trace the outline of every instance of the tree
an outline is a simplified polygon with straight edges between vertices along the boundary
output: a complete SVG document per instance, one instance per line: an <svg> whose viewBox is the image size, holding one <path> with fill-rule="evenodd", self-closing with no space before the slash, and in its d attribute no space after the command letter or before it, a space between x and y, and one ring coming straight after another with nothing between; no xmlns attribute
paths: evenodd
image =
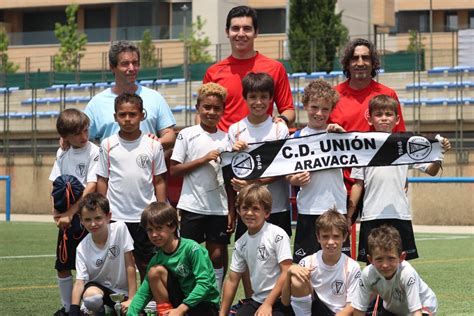
<svg viewBox="0 0 474 316"><path fill-rule="evenodd" d="M59 23L55 23L55 28L54 33L60 44L59 53L55 55L54 61L55 71L75 71L79 68L80 60L84 55L83 53L86 49L85 47L87 43L87 35L78 32L76 19L76 15L78 8L78 4L72 4L67 6L65 11L67 20L66 25L62 25Z"/></svg>
<svg viewBox="0 0 474 316"><path fill-rule="evenodd" d="M9 44L9 39L5 29L4 28L0 28L0 72L7 73L14 73L18 70L19 66L19 65L9 61L9 57L7 53Z"/></svg>
<svg viewBox="0 0 474 316"><path fill-rule="evenodd" d="M336 0L290 0L290 20L289 43L291 59L290 61L293 71L301 71L310 72L316 70L323 70L328 72L333 69L333 60L336 55L338 47L342 47L348 39L348 30L341 22L342 12L335 14L335 8Z"/></svg>
<svg viewBox="0 0 474 316"><path fill-rule="evenodd" d="M152 41L151 32L149 29L146 29L143 34L142 40L139 44L140 56L140 66L145 69L148 68L154 68L158 67L158 59L156 53L156 49Z"/></svg>
<svg viewBox="0 0 474 316"><path fill-rule="evenodd" d="M209 39L202 30L206 22L198 14L196 22L192 23L192 27L190 32L184 35L180 33L180 39L184 41L185 46L189 48L190 63L208 63L214 60L208 52L207 49L211 44Z"/></svg>
<svg viewBox="0 0 474 316"><path fill-rule="evenodd" d="M406 50L408 51L406 52L419 52L423 50L424 50L424 44L421 42L426 38L419 36L418 30L409 30L409 43Z"/></svg>

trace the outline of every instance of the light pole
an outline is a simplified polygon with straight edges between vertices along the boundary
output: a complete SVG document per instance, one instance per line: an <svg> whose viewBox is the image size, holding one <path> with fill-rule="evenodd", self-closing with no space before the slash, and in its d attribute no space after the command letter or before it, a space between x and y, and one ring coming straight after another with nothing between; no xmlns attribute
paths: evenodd
<svg viewBox="0 0 474 316"><path fill-rule="evenodd" d="M430 40L430 69L434 68L433 67L433 13L432 4L432 0L430 0L429 18L429 22Z"/></svg>

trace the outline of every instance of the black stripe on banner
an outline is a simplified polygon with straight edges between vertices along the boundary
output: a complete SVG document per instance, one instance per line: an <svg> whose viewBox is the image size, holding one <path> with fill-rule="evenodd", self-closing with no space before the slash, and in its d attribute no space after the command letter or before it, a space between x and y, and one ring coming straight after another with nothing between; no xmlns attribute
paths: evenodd
<svg viewBox="0 0 474 316"><path fill-rule="evenodd" d="M242 155L236 154L234 158L230 164L222 168L224 177L227 181L234 177L241 179L247 179L251 180L260 178L267 168L268 168L284 145L287 139L265 142L265 146L259 146L249 152L242 152ZM245 176L240 176L235 174L232 165L235 168L249 169Z"/></svg>
<svg viewBox="0 0 474 316"><path fill-rule="evenodd" d="M406 154L406 145L409 138L415 134L412 133L391 133L385 141L371 160L366 166L384 166L391 165L395 161L402 155Z"/></svg>

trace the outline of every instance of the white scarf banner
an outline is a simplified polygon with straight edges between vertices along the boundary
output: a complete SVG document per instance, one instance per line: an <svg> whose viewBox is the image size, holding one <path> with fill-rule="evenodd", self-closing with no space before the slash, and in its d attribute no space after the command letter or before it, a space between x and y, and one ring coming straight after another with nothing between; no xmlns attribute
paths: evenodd
<svg viewBox="0 0 474 316"><path fill-rule="evenodd" d="M253 179L286 175L306 171L315 171L334 168L348 167L383 166L413 164L438 161L443 159L442 147L438 136L434 139L430 139L411 133L354 132L350 133L323 133L294 138L250 144L246 151L236 152L221 152L221 164L225 178Z"/></svg>

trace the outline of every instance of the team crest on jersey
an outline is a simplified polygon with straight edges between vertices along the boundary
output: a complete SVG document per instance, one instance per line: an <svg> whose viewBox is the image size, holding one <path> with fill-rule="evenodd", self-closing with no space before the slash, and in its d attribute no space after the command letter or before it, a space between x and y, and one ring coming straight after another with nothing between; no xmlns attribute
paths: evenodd
<svg viewBox="0 0 474 316"><path fill-rule="evenodd" d="M303 248L299 248L295 253L296 255L302 257L306 255L306 253Z"/></svg>
<svg viewBox="0 0 474 316"><path fill-rule="evenodd" d="M268 251L267 251L265 246L263 245L257 248L257 259L261 261L265 261L267 260L269 256Z"/></svg>
<svg viewBox="0 0 474 316"><path fill-rule="evenodd" d="M108 257L111 259L113 259L119 256L120 252L120 248L116 245L112 245L108 250Z"/></svg>
<svg viewBox="0 0 474 316"><path fill-rule="evenodd" d="M337 296L341 296L345 294L346 291L344 282L340 280L335 280L337 281L332 282L331 287L333 295Z"/></svg>
<svg viewBox="0 0 474 316"><path fill-rule="evenodd" d="M392 297L396 300L402 302L403 300L403 298L401 290L397 288L395 288L392 294Z"/></svg>
<svg viewBox="0 0 474 316"><path fill-rule="evenodd" d="M180 132L177 137L178 140L182 140L183 138L182 134Z"/></svg>
<svg viewBox="0 0 474 316"><path fill-rule="evenodd" d="M76 165L75 172L78 177L85 177L86 173L86 167L85 163L78 163L80 164Z"/></svg>
<svg viewBox="0 0 474 316"><path fill-rule="evenodd" d="M355 277L353 278L358 279L361 277L361 273L362 272L358 271L355 276Z"/></svg>
<svg viewBox="0 0 474 316"><path fill-rule="evenodd" d="M410 277L407 283L407 286L411 286L411 285L415 284L415 277L411 276L413 277Z"/></svg>
<svg viewBox="0 0 474 316"><path fill-rule="evenodd" d="M136 162L139 167L143 169L145 169L147 166L150 159L149 158L146 154L139 154L136 159Z"/></svg>
<svg viewBox="0 0 474 316"><path fill-rule="evenodd" d="M282 235L277 235L275 239L275 243L281 242L280 241L284 238L283 237Z"/></svg>
<svg viewBox="0 0 474 316"><path fill-rule="evenodd" d="M199 244L198 246L197 244L193 246L191 250L193 253L199 249Z"/></svg>
<svg viewBox="0 0 474 316"><path fill-rule="evenodd" d="M104 262L104 261L105 260L100 258L96 260L96 267L100 267Z"/></svg>
<svg viewBox="0 0 474 316"><path fill-rule="evenodd" d="M189 275L190 271L190 269L184 264L179 264L176 269L176 273L181 277L187 277Z"/></svg>

